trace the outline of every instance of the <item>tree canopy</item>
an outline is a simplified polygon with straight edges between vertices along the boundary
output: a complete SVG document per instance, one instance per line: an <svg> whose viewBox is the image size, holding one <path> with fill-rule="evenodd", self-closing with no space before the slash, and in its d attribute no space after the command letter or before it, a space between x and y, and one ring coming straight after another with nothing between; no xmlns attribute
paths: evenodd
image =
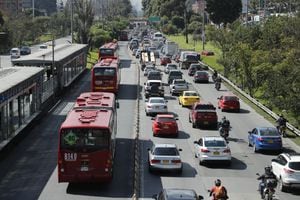
<svg viewBox="0 0 300 200"><path fill-rule="evenodd" d="M228 24L226 23L231 23L238 19L242 11L242 5L241 0L206 0L207 4L206 5L206 10L209 15L210 21L211 19L213 23L220 25L221 23Z"/></svg>

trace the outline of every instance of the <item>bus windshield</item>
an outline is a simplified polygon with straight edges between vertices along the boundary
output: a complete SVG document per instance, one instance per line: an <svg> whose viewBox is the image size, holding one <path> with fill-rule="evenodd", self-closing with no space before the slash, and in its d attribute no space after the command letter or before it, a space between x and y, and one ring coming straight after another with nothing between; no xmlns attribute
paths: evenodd
<svg viewBox="0 0 300 200"><path fill-rule="evenodd" d="M100 55L103 56L114 56L114 50L112 49L100 49Z"/></svg>
<svg viewBox="0 0 300 200"><path fill-rule="evenodd" d="M71 128L69 129L65 129L61 130L61 149L72 149L76 150L84 148L93 149L109 149L110 138L110 134L108 130L106 129L101 129L97 128L93 129L89 128Z"/></svg>
<svg viewBox="0 0 300 200"><path fill-rule="evenodd" d="M116 69L114 68L98 67L100 68L95 68L94 71L94 75L97 76L115 76L116 74Z"/></svg>

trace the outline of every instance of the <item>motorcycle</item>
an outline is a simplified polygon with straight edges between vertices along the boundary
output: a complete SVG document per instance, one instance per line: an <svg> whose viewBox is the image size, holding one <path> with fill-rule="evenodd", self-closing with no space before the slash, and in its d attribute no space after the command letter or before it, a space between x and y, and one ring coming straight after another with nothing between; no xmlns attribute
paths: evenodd
<svg viewBox="0 0 300 200"><path fill-rule="evenodd" d="M273 200L274 195L275 193L275 189L277 185L277 180L275 179L267 179L265 180L260 182L260 187L263 187L263 191L261 195L262 199L267 200ZM259 176L261 176L257 173L256 175ZM261 192L260 190L259 192Z"/></svg>
<svg viewBox="0 0 300 200"><path fill-rule="evenodd" d="M227 143L228 143L228 139L229 135L230 127L220 127L219 130L220 136L224 138Z"/></svg>
<svg viewBox="0 0 300 200"><path fill-rule="evenodd" d="M215 86L216 90L218 90L219 91L221 87L221 83L219 82L215 82Z"/></svg>
<svg viewBox="0 0 300 200"><path fill-rule="evenodd" d="M286 126L284 125L280 125L282 126L278 126L278 130L280 134L284 137L286 137Z"/></svg>

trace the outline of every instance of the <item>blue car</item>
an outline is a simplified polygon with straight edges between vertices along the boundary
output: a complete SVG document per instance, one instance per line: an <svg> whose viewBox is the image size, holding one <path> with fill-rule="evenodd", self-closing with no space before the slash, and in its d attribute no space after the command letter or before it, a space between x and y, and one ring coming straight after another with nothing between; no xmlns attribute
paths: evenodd
<svg viewBox="0 0 300 200"><path fill-rule="evenodd" d="M247 132L249 133L248 138L248 145L253 147L253 150L255 153L261 150L268 150L281 151L282 149L282 139L280 134L276 128L274 127L259 127L255 128L251 131Z"/></svg>

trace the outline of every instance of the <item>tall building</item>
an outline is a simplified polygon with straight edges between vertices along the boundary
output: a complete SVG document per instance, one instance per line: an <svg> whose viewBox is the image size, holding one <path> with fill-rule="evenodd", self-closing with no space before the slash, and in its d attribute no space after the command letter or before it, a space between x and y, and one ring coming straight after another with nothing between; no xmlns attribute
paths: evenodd
<svg viewBox="0 0 300 200"><path fill-rule="evenodd" d="M9 15L13 14L17 14L21 12L22 12L22 8L23 0L0 0L0 10L4 13L5 13Z"/></svg>

